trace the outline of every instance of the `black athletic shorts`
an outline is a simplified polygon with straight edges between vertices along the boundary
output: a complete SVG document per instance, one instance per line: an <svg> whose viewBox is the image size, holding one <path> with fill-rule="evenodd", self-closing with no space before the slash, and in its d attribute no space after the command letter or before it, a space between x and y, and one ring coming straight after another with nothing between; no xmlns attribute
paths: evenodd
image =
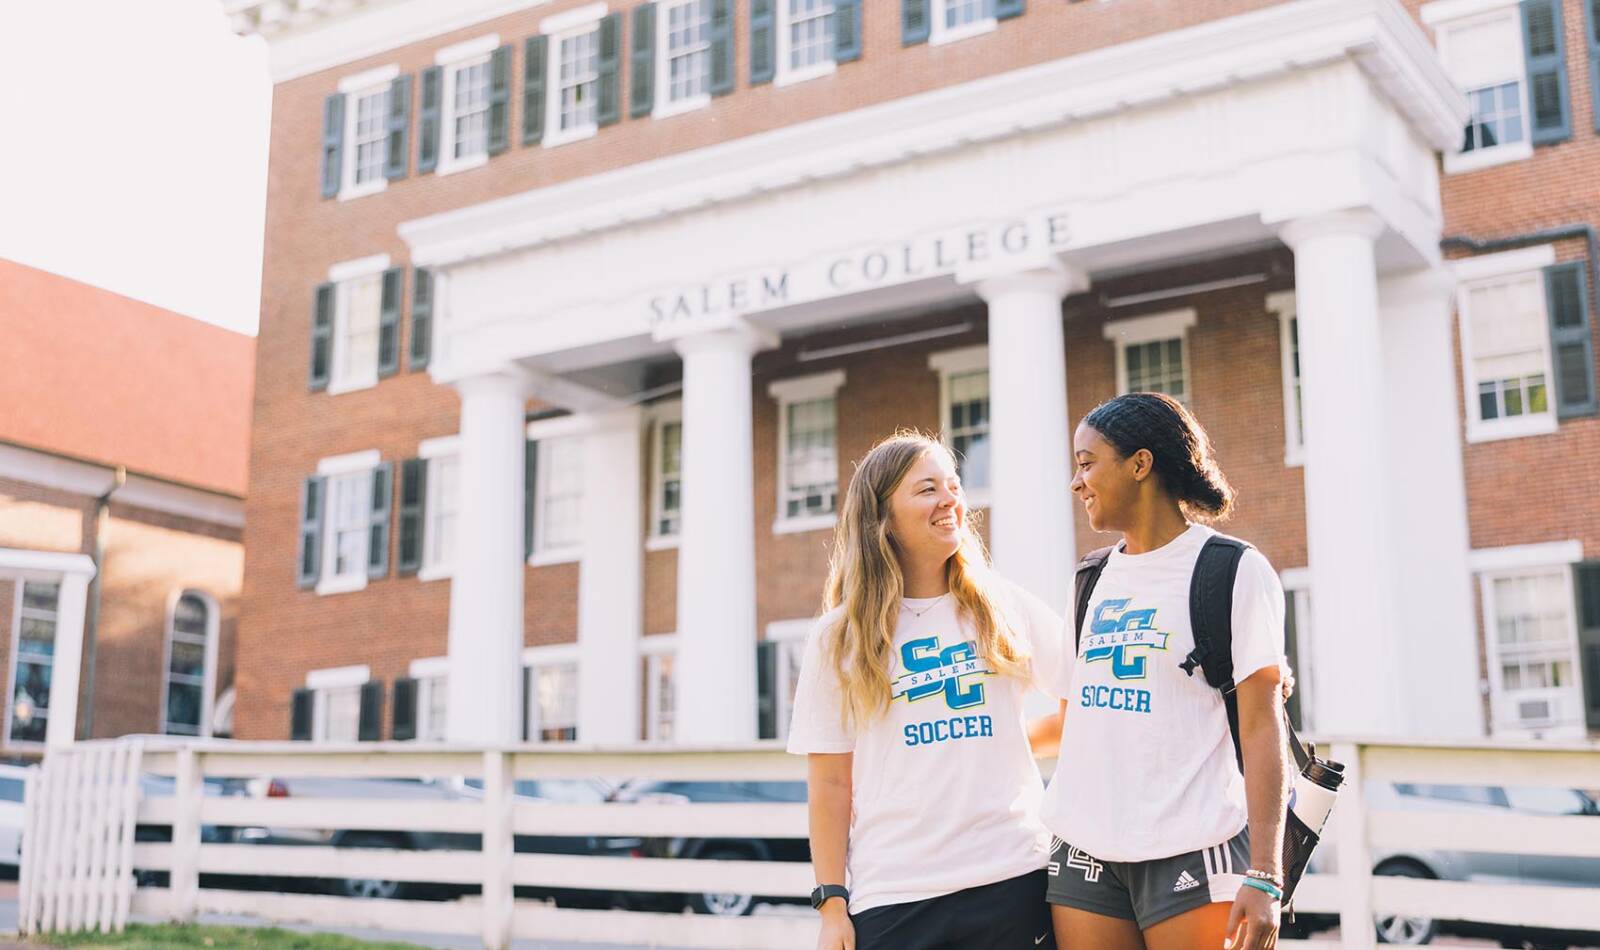
<svg viewBox="0 0 1600 950"><path fill-rule="evenodd" d="M1025 875L924 900L876 907L850 917L855 930L857 950L1055 950L1053 927L1045 898L1046 876L1043 868Z"/></svg>
<svg viewBox="0 0 1600 950"><path fill-rule="evenodd" d="M1101 915L1135 921L1141 931L1167 919L1214 902L1232 902L1251 864L1248 826L1229 839L1211 847L1167 858L1132 863L1103 861L1057 838L1050 859L1047 897L1049 902Z"/></svg>

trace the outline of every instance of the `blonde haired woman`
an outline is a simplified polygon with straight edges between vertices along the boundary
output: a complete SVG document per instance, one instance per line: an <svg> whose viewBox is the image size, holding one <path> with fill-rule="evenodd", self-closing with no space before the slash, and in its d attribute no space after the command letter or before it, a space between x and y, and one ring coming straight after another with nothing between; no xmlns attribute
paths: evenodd
<svg viewBox="0 0 1600 950"><path fill-rule="evenodd" d="M941 442L903 431L877 444L856 466L837 526L825 607L808 640L795 700L788 750L809 757L810 844L818 888L811 899L823 915L819 950L1035 949L1055 946L1044 895L1051 837L1037 818L1044 788L1031 751L1022 698L1030 687L1054 684L1061 664L1062 623L1047 605L994 575L971 523L953 458Z"/></svg>

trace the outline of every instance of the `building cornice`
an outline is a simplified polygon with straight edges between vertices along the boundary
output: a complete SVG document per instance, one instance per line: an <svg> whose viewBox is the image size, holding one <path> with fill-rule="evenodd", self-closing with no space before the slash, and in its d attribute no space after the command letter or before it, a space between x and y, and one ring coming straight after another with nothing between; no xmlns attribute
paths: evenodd
<svg viewBox="0 0 1600 950"><path fill-rule="evenodd" d="M244 502L241 498L129 471L122 487L115 490L113 502L231 527L242 527L244 522ZM111 491L115 485L115 467L62 456L18 445L0 443L0 477L94 499Z"/></svg>
<svg viewBox="0 0 1600 950"><path fill-rule="evenodd" d="M721 204L750 196L912 161L975 143L999 140L1353 59L1433 150L1455 149L1467 114L1466 102L1444 71L1423 32L1395 0L1296 0L1269 8L699 149L407 222L398 227L416 265L447 266Z"/></svg>

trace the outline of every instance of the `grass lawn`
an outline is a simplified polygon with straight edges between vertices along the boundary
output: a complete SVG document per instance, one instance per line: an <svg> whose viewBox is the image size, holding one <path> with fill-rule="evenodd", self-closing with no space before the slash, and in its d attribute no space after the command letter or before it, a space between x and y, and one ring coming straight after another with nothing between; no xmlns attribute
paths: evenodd
<svg viewBox="0 0 1600 950"><path fill-rule="evenodd" d="M81 934L47 935L35 939L29 943L42 948L80 948L86 950L113 948L120 950L166 950L170 948L208 948L254 950L417 950L417 945L397 942L369 942L341 935L297 932L275 928L130 924L123 934Z"/></svg>

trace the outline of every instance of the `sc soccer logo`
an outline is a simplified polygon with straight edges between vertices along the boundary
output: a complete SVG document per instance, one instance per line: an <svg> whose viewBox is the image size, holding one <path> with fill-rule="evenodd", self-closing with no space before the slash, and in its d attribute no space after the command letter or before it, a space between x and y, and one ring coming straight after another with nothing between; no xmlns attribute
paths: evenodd
<svg viewBox="0 0 1600 950"><path fill-rule="evenodd" d="M891 693L894 698L903 696L911 702L943 693L948 707L954 710L967 709L983 705L985 701L984 685L980 682L963 683L963 677L993 673L986 661L978 656L974 642L960 643L941 649L937 637L908 640L901 648L901 663L907 672L894 680Z"/></svg>
<svg viewBox="0 0 1600 950"><path fill-rule="evenodd" d="M1114 678L1121 680L1143 680L1147 674L1147 650L1165 650L1170 634L1157 631L1154 626L1156 609L1127 610L1130 599L1105 600L1096 609L1082 656L1085 663L1111 659Z"/></svg>

